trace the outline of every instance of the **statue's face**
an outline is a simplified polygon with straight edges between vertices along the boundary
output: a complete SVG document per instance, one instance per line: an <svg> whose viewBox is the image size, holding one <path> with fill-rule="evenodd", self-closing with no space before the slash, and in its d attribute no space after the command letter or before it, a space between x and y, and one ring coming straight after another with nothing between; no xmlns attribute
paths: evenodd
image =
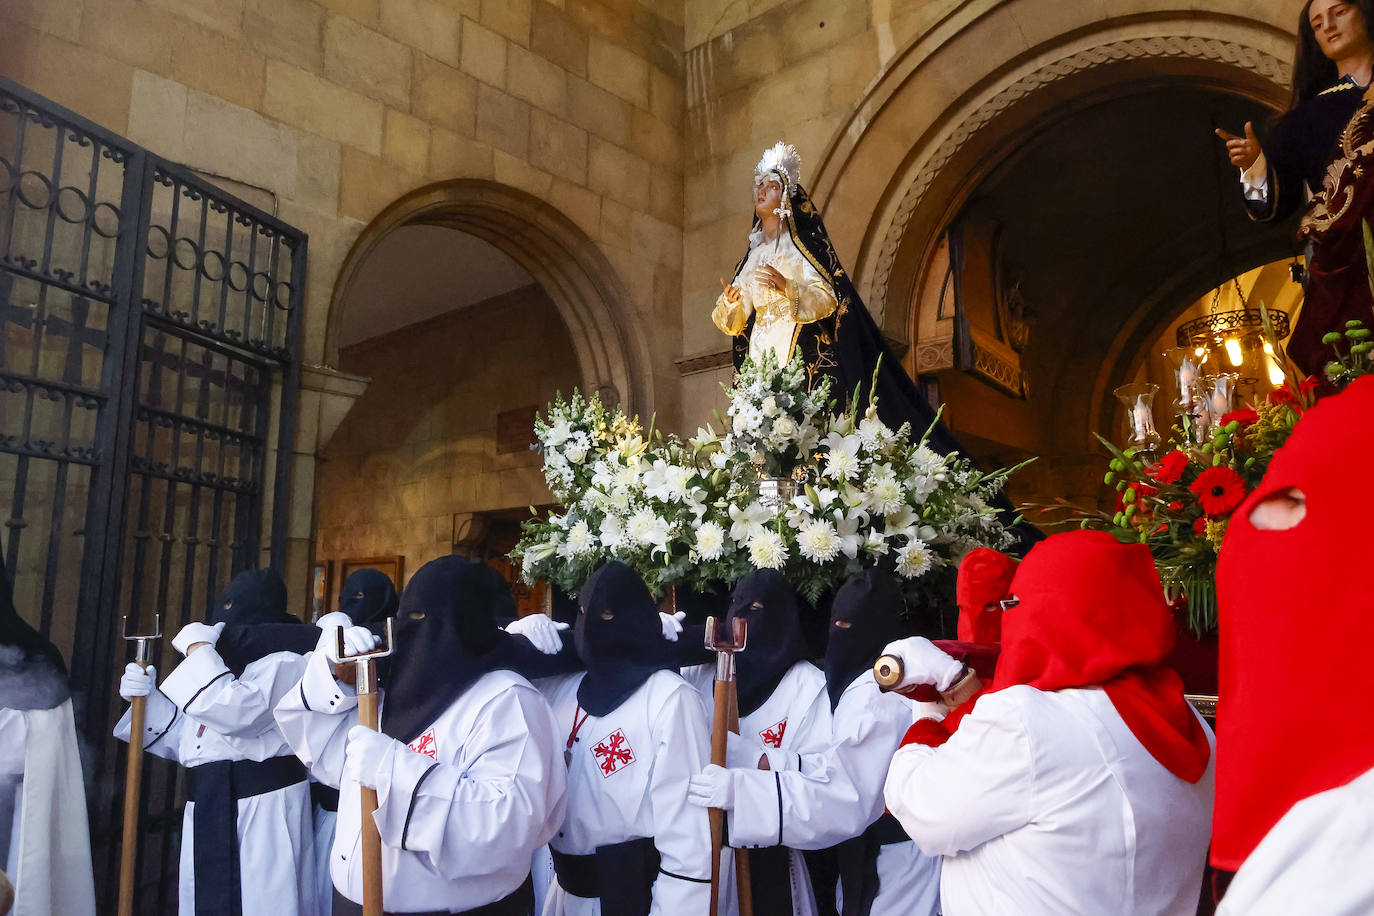
<svg viewBox="0 0 1374 916"><path fill-rule="evenodd" d="M754 191L756 213L761 219L766 220L775 216L774 211L781 206L781 183L775 178L768 178L756 184Z"/></svg>
<svg viewBox="0 0 1374 916"><path fill-rule="evenodd" d="M1333 61L1367 50L1369 43L1364 16L1356 5L1342 0L1313 0L1308 9L1309 21L1323 53Z"/></svg>

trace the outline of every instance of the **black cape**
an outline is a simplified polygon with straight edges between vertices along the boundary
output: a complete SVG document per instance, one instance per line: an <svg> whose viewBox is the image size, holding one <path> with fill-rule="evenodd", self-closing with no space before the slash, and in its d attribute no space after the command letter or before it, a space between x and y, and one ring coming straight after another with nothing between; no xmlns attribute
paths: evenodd
<svg viewBox="0 0 1374 916"><path fill-rule="evenodd" d="M59 706L70 697L66 665L58 649L31 626L19 615L14 603L11 583L5 565L0 562L0 708L23 710L50 709Z"/></svg>
<svg viewBox="0 0 1374 916"><path fill-rule="evenodd" d="M320 633L318 628L308 625L287 611L287 589L280 575L272 568L244 571L235 576L210 609L207 619L209 624L226 623L225 627L215 645L215 649L235 677L240 677L249 664L270 654L283 651L304 654L315 649Z"/></svg>
<svg viewBox="0 0 1374 916"><path fill-rule="evenodd" d="M1304 187L1314 194L1321 190L1326 172L1336 155L1341 134L1362 101L1363 89L1351 78L1345 77L1323 92L1303 102L1283 115L1261 142L1267 165L1268 194L1264 203L1247 201L1247 208L1253 218L1262 221L1283 220L1304 207L1307 201Z"/></svg>

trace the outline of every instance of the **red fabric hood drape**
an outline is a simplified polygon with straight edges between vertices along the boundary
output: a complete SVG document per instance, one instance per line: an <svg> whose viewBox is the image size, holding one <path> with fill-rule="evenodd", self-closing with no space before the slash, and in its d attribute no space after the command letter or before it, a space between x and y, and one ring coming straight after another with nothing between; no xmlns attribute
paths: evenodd
<svg viewBox="0 0 1374 916"><path fill-rule="evenodd" d="M1211 861L1220 868L1237 869L1264 836L1298 800L1345 784L1374 766L1374 727L1370 724L1369 699L1374 683L1370 654L1374 641L1374 530L1364 508L1374 463L1374 377L1364 377L1309 410L1274 457L1262 482L1233 515L1217 564L1220 641L1217 780ZM1286 530L1261 530L1250 524L1250 512L1259 502L1292 487L1303 492L1307 513L1297 525Z"/></svg>
<svg viewBox="0 0 1374 916"><path fill-rule="evenodd" d="M1007 596L1018 563L1014 558L986 547L979 547L969 552L960 563L956 584L956 600L959 610L957 633L959 641L994 644L1001 642L1001 608L988 610L987 605L1000 601Z"/></svg>
<svg viewBox="0 0 1374 916"><path fill-rule="evenodd" d="M1149 548L1139 544L1122 544L1105 532L1077 531L1055 535L1033 547L1017 568L1009 589L1020 603L1002 614L1002 648L991 692L1022 684L1046 691L1100 685L1134 735L1156 760L1179 778L1194 783L1204 775L1211 753L1205 730L1184 698L1180 676L1162 663L1174 646L1175 630Z"/></svg>

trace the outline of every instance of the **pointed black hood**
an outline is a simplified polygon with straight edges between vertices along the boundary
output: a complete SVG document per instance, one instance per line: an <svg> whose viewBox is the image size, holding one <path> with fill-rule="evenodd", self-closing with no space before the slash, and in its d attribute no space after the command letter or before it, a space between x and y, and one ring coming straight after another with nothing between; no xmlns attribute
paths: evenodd
<svg viewBox="0 0 1374 916"><path fill-rule="evenodd" d="M903 605L900 589L892 575L875 569L867 569L849 578L836 594L831 608L829 638L824 663L828 692L833 712L846 688L862 673L871 667L886 645L901 636L899 620Z"/></svg>
<svg viewBox="0 0 1374 916"><path fill-rule="evenodd" d="M795 663L808 657L808 648L800 627L800 601L793 587L779 571L767 569L753 572L741 580L734 589L727 619L743 618L748 624L746 648L735 655L739 714L746 717L768 700L785 674Z"/></svg>
<svg viewBox="0 0 1374 916"><path fill-rule="evenodd" d="M55 708L70 697L65 663L60 653L54 645L20 617L14 604L11 584L4 564L0 562L0 707L21 710Z"/></svg>
<svg viewBox="0 0 1374 916"><path fill-rule="evenodd" d="M281 577L273 568L243 571L233 578L206 615L209 624L222 623L226 625L214 647L234 676L240 676L250 663L273 653L285 651L303 654L314 649L319 635L318 629L308 625L287 611L287 589Z"/></svg>
<svg viewBox="0 0 1374 916"><path fill-rule="evenodd" d="M677 666L670 655L668 642L663 638L658 610L650 592L638 573L623 563L614 560L598 569L585 583L580 594L575 636L576 649L588 671L577 693L579 705L594 716L604 716L621 704L653 674L660 670L675 670Z"/></svg>

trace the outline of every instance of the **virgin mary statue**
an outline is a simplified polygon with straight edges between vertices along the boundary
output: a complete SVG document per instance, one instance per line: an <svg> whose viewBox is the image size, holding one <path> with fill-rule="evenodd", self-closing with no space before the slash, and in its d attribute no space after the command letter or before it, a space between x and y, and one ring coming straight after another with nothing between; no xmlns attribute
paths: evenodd
<svg viewBox="0 0 1374 916"><path fill-rule="evenodd" d="M748 249L715 305L711 318L720 330L733 338L733 362L737 371L745 358L771 351L783 366L801 353L812 386L822 374L831 378L831 392L843 403L859 388L861 404L876 393L879 418L893 430L909 421L913 436L921 436L934 420L936 413L891 351L838 258L821 217L800 181L801 158L794 146L780 142L765 152L754 171L754 219ZM941 422L931 432L929 445L942 455L958 449L958 442Z"/></svg>

